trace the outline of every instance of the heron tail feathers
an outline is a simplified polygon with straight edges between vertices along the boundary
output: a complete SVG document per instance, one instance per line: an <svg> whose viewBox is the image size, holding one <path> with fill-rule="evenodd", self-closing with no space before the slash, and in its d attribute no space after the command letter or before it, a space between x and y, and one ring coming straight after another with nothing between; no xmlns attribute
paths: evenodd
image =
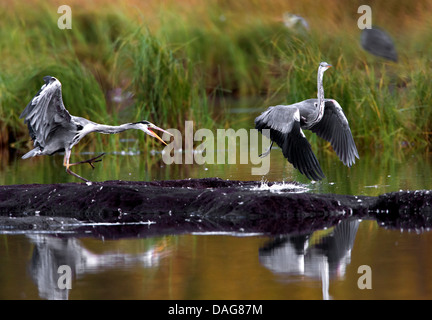
<svg viewBox="0 0 432 320"><path fill-rule="evenodd" d="M26 159L32 157L33 157L40 154L40 152L41 152L39 148L34 148L36 149L33 149L28 152L22 156L22 159Z"/></svg>

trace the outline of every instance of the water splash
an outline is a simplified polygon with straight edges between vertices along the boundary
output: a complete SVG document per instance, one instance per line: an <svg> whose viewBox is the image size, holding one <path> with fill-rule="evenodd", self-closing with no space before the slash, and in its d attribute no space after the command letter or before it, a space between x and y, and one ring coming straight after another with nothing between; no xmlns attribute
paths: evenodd
<svg viewBox="0 0 432 320"><path fill-rule="evenodd" d="M266 180L262 179L260 186L256 186L251 188L252 191L268 191L272 193L283 193L287 192L292 193L302 193L311 190L304 185L302 185L294 183L288 183L284 181L282 182L278 182L270 183Z"/></svg>

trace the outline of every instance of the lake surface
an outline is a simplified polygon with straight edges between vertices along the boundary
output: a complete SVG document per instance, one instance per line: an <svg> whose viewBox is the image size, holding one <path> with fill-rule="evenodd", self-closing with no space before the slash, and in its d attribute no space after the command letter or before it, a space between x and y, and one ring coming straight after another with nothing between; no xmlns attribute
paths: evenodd
<svg viewBox="0 0 432 320"><path fill-rule="evenodd" d="M388 229L374 221L346 220L334 227L307 234L283 234L275 237L261 234L227 234L223 233L144 236L112 240L90 234L86 236L63 233L0 233L0 299L278 299L432 299L432 233L428 230L400 230ZM251 175L251 169L258 166L251 163L241 164L165 164L162 160L161 147L155 146L153 152L139 151L134 141L124 140L122 150L100 150L108 153L93 171L89 166L76 167L76 172L94 181L115 180L155 180L217 177L230 180L297 181L304 184L307 192L376 196L383 193L402 190L432 189L432 157L423 152L417 153L408 152L398 157L390 153L377 154L360 152L361 159L350 169L344 167L332 152L321 151L316 154L327 178L320 182L312 183L292 168L277 148L271 152L269 173L263 176ZM0 163L0 184L19 184L79 182L64 172L62 155L23 160L17 155L5 154ZM59 289L59 268L64 264L72 269L72 289ZM75 160L89 158L91 155L73 155ZM237 114L244 119L252 116L240 110ZM364 266L368 267L370 278L364 278ZM367 282L372 288L359 288Z"/></svg>

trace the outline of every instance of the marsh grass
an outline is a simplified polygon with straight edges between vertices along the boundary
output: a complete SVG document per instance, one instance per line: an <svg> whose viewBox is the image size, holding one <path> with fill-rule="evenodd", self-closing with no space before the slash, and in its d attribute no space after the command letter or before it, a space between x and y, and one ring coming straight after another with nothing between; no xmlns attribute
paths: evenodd
<svg viewBox="0 0 432 320"><path fill-rule="evenodd" d="M113 75L117 78L128 79L129 83L126 85L126 89L134 93L134 105L135 121L146 119L165 126L170 125L176 128L182 128L185 120L195 120L199 126L209 126L212 121L209 115L207 100L204 87L195 85L200 78L196 73L190 61L178 59L169 47L151 34L148 30L140 28L122 41L116 54Z"/></svg>
<svg viewBox="0 0 432 320"><path fill-rule="evenodd" d="M199 1L189 0L140 3L133 0L125 5L113 0L107 6L97 1L88 4L77 0L70 2L74 9L72 30L57 29L57 5L34 0L30 5L18 3L0 21L0 123L1 145L25 149L28 135L18 115L42 84L42 77L48 74L58 77L63 84L64 101L71 113L97 121L115 124L146 119L162 127L182 129L185 120L194 120L199 127L229 126L230 120L223 112L211 110L225 104L222 99L256 96L261 101L263 110L269 105L279 103L288 104L316 96L316 70L320 61L326 61L334 66L324 76L325 95L337 100L344 109L360 152L387 150L398 152L407 148L431 148L432 97L428 86L431 82L430 55L432 51L432 23L428 20L432 7L428 1L389 1L385 4L365 1L268 1ZM360 48L357 9L360 4L370 4L374 12L374 22L384 27L394 38L400 59L398 63L390 63L365 52ZM286 29L281 19L284 10L305 16L311 27L309 32ZM109 99L109 92L117 88L134 95L130 104L118 106ZM99 135L96 141L118 148L118 138ZM328 143L311 135L311 144L330 147ZM94 144L87 139L80 147L95 149ZM156 143L139 135L139 143Z"/></svg>

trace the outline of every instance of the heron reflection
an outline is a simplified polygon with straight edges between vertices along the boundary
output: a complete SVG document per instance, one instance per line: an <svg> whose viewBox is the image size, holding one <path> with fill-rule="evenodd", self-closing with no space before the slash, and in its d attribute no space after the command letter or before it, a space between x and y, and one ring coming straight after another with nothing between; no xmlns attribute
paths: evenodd
<svg viewBox="0 0 432 320"><path fill-rule="evenodd" d="M330 299L329 290L329 281L333 278L339 278L344 276L346 267L350 262L352 249L360 221L358 220L346 220L341 222L327 233L317 240L313 239L314 234L310 233L306 234L287 236L281 236L268 243L259 250L259 260L261 264L274 273L281 276L304 276L313 279L320 279L322 283L323 299Z"/></svg>
<svg viewBox="0 0 432 320"><path fill-rule="evenodd" d="M70 267L74 279L80 278L87 274L95 274L107 270L126 266L137 265L147 268L158 266L161 258L169 254L169 248L164 240L157 242L146 250L136 254L131 254L119 252L94 253L84 247L83 243L78 239L74 237L66 238L60 238L49 235L28 235L29 240L34 244L34 248L29 269L31 276L37 287L41 298L52 300L64 300L69 298L69 289L58 288L58 280L60 276L58 271L60 266L66 266Z"/></svg>

